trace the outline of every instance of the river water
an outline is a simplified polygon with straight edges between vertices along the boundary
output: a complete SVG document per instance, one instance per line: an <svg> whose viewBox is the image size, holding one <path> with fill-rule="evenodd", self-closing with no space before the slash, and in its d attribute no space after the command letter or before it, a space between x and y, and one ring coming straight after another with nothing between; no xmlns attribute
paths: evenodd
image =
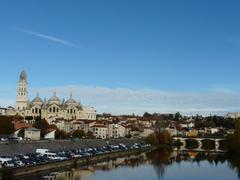
<svg viewBox="0 0 240 180"><path fill-rule="evenodd" d="M165 149L159 149L157 150L115 159L107 162L102 162L84 167L74 168L48 173L35 177L31 176L26 179L65 180L124 180L170 180L174 179L179 180L188 180L192 179L197 180L234 180L239 179L240 171L240 160L236 157L230 157L225 154L210 152L179 151L173 151Z"/></svg>

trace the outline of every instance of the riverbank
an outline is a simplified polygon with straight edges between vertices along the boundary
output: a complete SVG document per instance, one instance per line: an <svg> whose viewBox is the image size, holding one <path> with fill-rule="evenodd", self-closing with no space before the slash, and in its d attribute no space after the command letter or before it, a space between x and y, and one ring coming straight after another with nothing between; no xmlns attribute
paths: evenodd
<svg viewBox="0 0 240 180"><path fill-rule="evenodd" d="M9 173L11 173L16 179L20 179L26 176L40 174L44 172L49 172L61 169L61 168L65 168L78 167L92 164L100 162L107 161L117 158L135 154L151 150L154 150L158 148L155 146L151 146L143 148L139 149L129 150L119 152L115 152L104 154L95 155L90 157L86 157L61 161L52 162L45 164L38 165L26 167L9 169Z"/></svg>

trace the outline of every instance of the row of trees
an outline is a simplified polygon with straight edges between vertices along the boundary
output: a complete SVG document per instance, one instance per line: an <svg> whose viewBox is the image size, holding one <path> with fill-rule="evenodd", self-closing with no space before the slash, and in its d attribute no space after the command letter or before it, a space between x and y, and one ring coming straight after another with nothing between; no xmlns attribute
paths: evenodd
<svg viewBox="0 0 240 180"><path fill-rule="evenodd" d="M235 126L235 121L237 120L230 118L226 118L222 116L218 116L214 115L215 116L209 116L205 117L198 115L194 116L192 116L192 118L195 122L196 123L196 127L200 128L211 127L224 127L230 129L234 128ZM155 113L151 114L151 113L146 112L143 114L143 118L148 118L156 120L166 120L170 121L183 122L187 120L188 118L187 116L183 116L182 114L178 112L174 114L159 114Z"/></svg>
<svg viewBox="0 0 240 180"><path fill-rule="evenodd" d="M218 127L222 127L226 128L231 129L235 128L236 120L231 118L225 118L221 116L207 116L209 117L205 117L200 119L196 119L195 122L195 126L198 128L213 127L211 128Z"/></svg>
<svg viewBox="0 0 240 180"><path fill-rule="evenodd" d="M227 140L228 144L226 145L228 145L228 149L231 154L240 154L240 120L239 118L236 122L236 126L234 134L233 134L229 136L228 136Z"/></svg>
<svg viewBox="0 0 240 180"><path fill-rule="evenodd" d="M56 134L55 132L56 139L60 139L73 138L81 138L82 140L82 138L86 139L84 138L89 139L93 139L94 137L92 132L90 131L89 130L86 134L83 130L77 130L72 133L73 134L69 133L66 133L66 132L62 130L56 129Z"/></svg>
<svg viewBox="0 0 240 180"><path fill-rule="evenodd" d="M145 138L145 142L148 144L156 145L163 144L171 144L172 140L171 136L167 131L164 131L157 133L158 132L154 133L151 134Z"/></svg>

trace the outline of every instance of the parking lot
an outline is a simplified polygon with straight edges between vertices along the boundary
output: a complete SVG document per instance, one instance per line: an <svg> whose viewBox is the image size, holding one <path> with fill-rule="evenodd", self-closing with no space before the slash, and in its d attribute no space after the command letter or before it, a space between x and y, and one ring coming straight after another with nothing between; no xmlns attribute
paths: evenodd
<svg viewBox="0 0 240 180"><path fill-rule="evenodd" d="M148 147L151 146L142 142L140 143L125 144L121 143L117 144L112 144L108 143L109 145L100 146L99 144L96 146L81 148L74 148L67 150L64 148L60 149L57 151L55 151L49 148L44 148L46 149L41 148L35 149L35 152L31 153L21 154L17 154L9 156L0 156L0 168L5 167L10 168L23 167L49 163L58 161L69 160L79 158L83 158L100 155L102 154L106 154L114 152L120 152Z"/></svg>

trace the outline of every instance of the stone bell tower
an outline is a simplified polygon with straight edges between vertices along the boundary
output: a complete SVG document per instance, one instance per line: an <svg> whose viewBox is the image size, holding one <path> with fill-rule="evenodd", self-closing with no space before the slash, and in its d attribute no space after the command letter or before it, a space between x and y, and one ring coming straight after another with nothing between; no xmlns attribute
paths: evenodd
<svg viewBox="0 0 240 180"><path fill-rule="evenodd" d="M16 110L18 111L25 110L27 107L28 101L28 97L27 84L28 86L27 79L27 75L25 71L22 71L20 75L18 85L18 89L16 103Z"/></svg>

